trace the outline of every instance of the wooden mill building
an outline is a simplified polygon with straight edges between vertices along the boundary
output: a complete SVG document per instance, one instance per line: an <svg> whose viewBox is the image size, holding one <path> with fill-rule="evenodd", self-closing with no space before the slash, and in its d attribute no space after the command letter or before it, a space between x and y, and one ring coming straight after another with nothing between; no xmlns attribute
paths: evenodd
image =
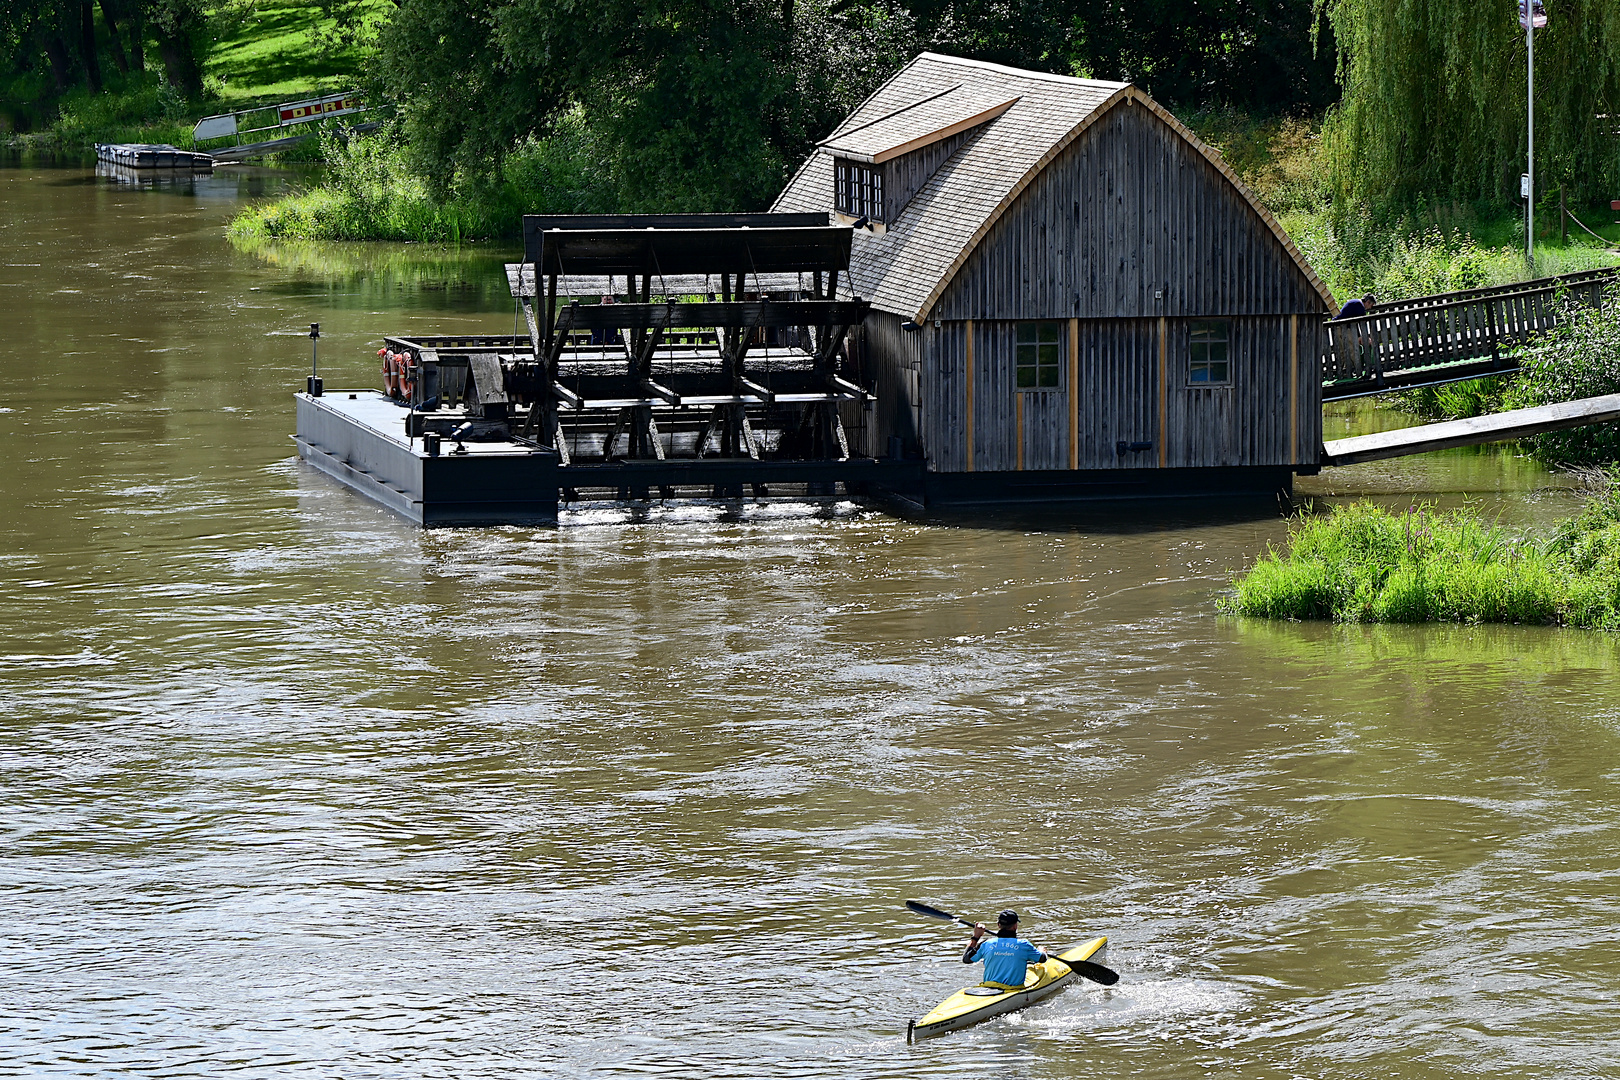
<svg viewBox="0 0 1620 1080"><path fill-rule="evenodd" d="M1128 84L1056 76L923 53L874 93L809 158L776 202L777 212L825 212L856 230L844 291L873 305L850 351L877 400L868 445L925 461L923 496L929 502L1225 491L1286 492L1295 473L1316 471L1321 457L1323 320L1335 310L1333 298L1287 235L1220 157L1145 93Z"/></svg>

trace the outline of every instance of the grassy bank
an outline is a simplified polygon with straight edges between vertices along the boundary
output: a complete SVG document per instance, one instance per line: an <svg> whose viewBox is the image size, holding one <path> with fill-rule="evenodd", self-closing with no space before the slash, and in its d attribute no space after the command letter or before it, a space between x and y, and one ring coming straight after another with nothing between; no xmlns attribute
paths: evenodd
<svg viewBox="0 0 1620 1080"><path fill-rule="evenodd" d="M1351 622L1421 623L1425 622L1514 623L1620 630L1620 495L1611 483L1578 514L1545 535L1489 524L1470 511L1439 512L1423 505L1403 513L1365 502L1337 508L1325 516L1304 516L1291 528L1287 552L1270 551L1238 579L1223 605L1230 613L1276 619L1318 619Z"/></svg>
<svg viewBox="0 0 1620 1080"><path fill-rule="evenodd" d="M240 244L276 240L367 240L441 242L511 238L520 234L523 213L605 213L616 209L582 124L566 123L552 138L531 141L517 148L504 163L500 184L462 187L438 195L411 169L408 152L390 131L346 142L327 136L320 149L328 166L324 183L315 189L246 208L230 223L229 235Z"/></svg>
<svg viewBox="0 0 1620 1080"><path fill-rule="evenodd" d="M204 115L243 109L356 86L368 57L364 28L389 8L388 0L373 0L361 10L359 31L341 28L324 14L314 0L260 0L239 19L221 23L219 39L211 43L204 67L204 96L189 101L162 75L155 48L148 48L147 71L127 74L104 70L104 91L94 94L82 86L29 107L17 101L9 104L27 130L0 133L0 147L28 152L67 153L85 151L98 142L161 142L192 149L191 127Z"/></svg>

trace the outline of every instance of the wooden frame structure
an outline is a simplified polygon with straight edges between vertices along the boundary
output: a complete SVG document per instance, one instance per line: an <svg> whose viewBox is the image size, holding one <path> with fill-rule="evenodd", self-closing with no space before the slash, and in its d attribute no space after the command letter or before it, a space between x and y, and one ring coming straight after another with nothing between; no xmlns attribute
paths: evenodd
<svg viewBox="0 0 1620 1080"><path fill-rule="evenodd" d="M1600 305L1605 287L1613 288L1620 271L1605 269L1379 304L1371 314L1326 323L1327 342L1323 360L1324 400L1331 401L1376 394L1394 389L1441 384L1520 370L1517 347L1558 322L1566 298L1591 306Z"/></svg>
<svg viewBox="0 0 1620 1080"><path fill-rule="evenodd" d="M627 462L818 462L828 469L801 468L810 492L831 494L841 464L872 455L848 429L863 430L872 398L843 348L850 330L863 322L870 305L858 298L835 298L850 257L851 228L826 225L826 215L526 216L524 265L508 268L527 334L387 339L387 349L410 356L415 371L407 433L501 440L556 452L565 494L602 486L634 498L649 492L617 480ZM715 494L741 494L736 468L717 471Z"/></svg>

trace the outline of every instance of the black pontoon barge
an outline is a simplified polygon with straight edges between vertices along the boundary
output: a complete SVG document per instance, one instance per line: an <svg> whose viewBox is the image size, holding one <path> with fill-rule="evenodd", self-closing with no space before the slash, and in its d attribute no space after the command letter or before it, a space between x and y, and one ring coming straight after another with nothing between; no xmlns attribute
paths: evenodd
<svg viewBox="0 0 1620 1080"><path fill-rule="evenodd" d="M560 501L596 498L641 500L677 497L824 496L914 488L923 463L878 456L868 443L874 398L844 343L869 309L862 299L837 299L839 277L849 266L852 230L816 214L525 217L525 262L508 270L529 334L385 339L388 390L324 390L316 378L297 398L297 445L301 458L421 525L552 522Z"/></svg>

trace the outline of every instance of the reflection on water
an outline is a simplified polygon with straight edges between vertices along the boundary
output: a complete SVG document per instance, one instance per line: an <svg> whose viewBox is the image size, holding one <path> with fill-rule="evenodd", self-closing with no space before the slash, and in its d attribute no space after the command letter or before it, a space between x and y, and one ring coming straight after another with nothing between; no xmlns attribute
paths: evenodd
<svg viewBox="0 0 1620 1080"><path fill-rule="evenodd" d="M0 791L6 806L0 864L0 1073L281 1077L762 1076L1282 1077L1597 1076L1620 1072L1610 936L1617 914L1620 705L1613 637L1542 629L1266 624L1216 615L1213 597L1286 526L1276 508L1097 510L1057 517L905 521L844 502L576 509L559 529L414 530L292 459L290 397L308 363L304 324L321 320L331 383L373 384L373 340L401 328L502 332L510 304L420 287L383 251L357 269L233 250L222 235L231 202L97 183L63 170L0 169L0 302L13 320L0 348L12 390L0 419L9 460L0 584ZM981 915L1012 904L1043 944L1108 933L1121 984L1076 986L1028 1013L909 1048L903 1026L965 980L959 934L901 908L910 895ZM1481 484L1503 458L1439 456L1389 466L1392 496L1469 491L1485 511L1530 520L1574 501L1551 477Z"/></svg>
<svg viewBox="0 0 1620 1080"><path fill-rule="evenodd" d="M503 264L521 259L523 252L490 245L439 245L235 240L236 248L272 267L296 274L301 281L318 280L362 306L374 302L387 308L401 292L444 294L442 308L481 313L514 308Z"/></svg>

